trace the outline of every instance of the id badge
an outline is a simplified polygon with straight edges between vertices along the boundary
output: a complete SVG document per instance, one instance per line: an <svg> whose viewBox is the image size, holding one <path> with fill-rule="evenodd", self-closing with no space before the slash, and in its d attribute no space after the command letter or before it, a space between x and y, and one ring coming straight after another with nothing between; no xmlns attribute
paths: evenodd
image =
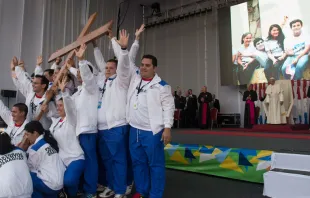
<svg viewBox="0 0 310 198"><path fill-rule="evenodd" d="M138 109L138 105L136 101L133 105L133 107L136 111Z"/></svg>
<svg viewBox="0 0 310 198"><path fill-rule="evenodd" d="M102 101L99 101L98 104L98 109L101 109L102 103Z"/></svg>

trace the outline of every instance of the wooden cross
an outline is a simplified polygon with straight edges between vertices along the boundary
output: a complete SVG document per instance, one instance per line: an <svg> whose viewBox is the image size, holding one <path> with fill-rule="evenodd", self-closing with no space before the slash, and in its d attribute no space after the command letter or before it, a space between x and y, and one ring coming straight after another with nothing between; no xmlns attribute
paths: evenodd
<svg viewBox="0 0 310 198"><path fill-rule="evenodd" d="M86 44L102 36L107 33L109 29L111 29L112 25L112 21L111 21L97 29L88 34L87 34L90 29L91 26L95 20L97 15L97 13L93 13L89 18L86 24L76 41L53 53L50 57L48 61L49 63L53 61L58 57L60 57L64 56L68 54L65 64L66 64L67 60L71 59L75 56L75 51L73 51L84 43ZM50 101L54 95L54 91L57 89L58 83L61 78L66 71L66 66L64 65L61 69L54 81L54 82L51 88L47 91L45 96L45 100L43 104L47 105ZM41 109L41 111L39 114L35 119L36 121L40 120L44 113Z"/></svg>

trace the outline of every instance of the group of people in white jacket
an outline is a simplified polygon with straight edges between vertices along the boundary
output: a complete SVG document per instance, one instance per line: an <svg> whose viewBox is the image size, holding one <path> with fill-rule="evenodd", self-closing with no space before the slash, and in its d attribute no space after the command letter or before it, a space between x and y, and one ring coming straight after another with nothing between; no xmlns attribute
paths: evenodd
<svg viewBox="0 0 310 198"><path fill-rule="evenodd" d="M83 197L96 197L97 189L99 183L103 188L99 196L121 198L131 193L132 184L134 180L137 193L132 197L137 198L145 197L154 198L163 198L165 182L165 165L164 146L171 141L171 128L173 124L174 102L170 86L156 74L157 60L154 55L143 55L140 68L135 65L135 58L138 52L140 35L144 30L144 24L135 33L136 38L130 50L127 50L129 35L125 30L120 31L120 36L119 40L112 36L112 31L108 31L116 59L105 61L99 49L94 42L94 54L97 66L93 65L84 58L86 47L85 43L74 52L79 62L77 69L72 59L65 62L64 66L66 71L72 75L73 79L69 80L66 72L60 81L52 83L52 76L43 76L42 63L42 58L38 57L35 75L32 79L23 67L23 62L14 57L11 63L13 81L17 88L26 98L26 102L15 104L10 111L0 99L0 115L8 126L4 132L0 132L0 177L5 178L0 183L0 197L19 197L50 198L59 196L68 197L77 197L81 182L83 186ZM74 93L67 88L70 83L79 85ZM56 65L60 62L58 58L53 67L54 73L63 71ZM49 94L56 94L47 105L45 101ZM42 110L44 114L39 121L35 121Z"/></svg>

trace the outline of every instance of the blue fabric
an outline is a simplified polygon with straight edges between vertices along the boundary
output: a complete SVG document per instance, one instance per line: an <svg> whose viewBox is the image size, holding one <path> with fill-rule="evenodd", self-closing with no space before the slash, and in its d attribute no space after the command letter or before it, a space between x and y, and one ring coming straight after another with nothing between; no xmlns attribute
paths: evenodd
<svg viewBox="0 0 310 198"><path fill-rule="evenodd" d="M163 86L168 85L167 82L166 82L163 80L162 80L158 83Z"/></svg>
<svg viewBox="0 0 310 198"><path fill-rule="evenodd" d="M103 186L108 186L107 182L107 178L105 177L107 177L105 168L100 155L100 151L99 147L100 147L99 137L98 135L97 142L97 151L98 167L98 184L102 185Z"/></svg>
<svg viewBox="0 0 310 198"><path fill-rule="evenodd" d="M306 55L302 56L298 61L296 65L292 65L292 63L296 58L298 56L291 56L287 57L287 58L282 67L282 73L285 79L290 79L290 75L287 75L286 72L286 67L287 65L291 66L294 71L295 69L295 74L293 79L295 80L299 80L303 77L303 73L307 66L308 60L309 58L307 53Z"/></svg>
<svg viewBox="0 0 310 198"><path fill-rule="evenodd" d="M36 173L30 172L31 178L32 178L33 186L33 191L32 198L57 198L58 196L59 191L56 191L51 189L47 186L44 183L40 178L38 178Z"/></svg>
<svg viewBox="0 0 310 198"><path fill-rule="evenodd" d="M133 170L132 163L132 162L129 149L129 137L130 125L127 125L126 137L126 141L127 157L127 186L132 185L134 180Z"/></svg>
<svg viewBox="0 0 310 198"><path fill-rule="evenodd" d="M113 189L116 194L125 194L127 186L127 147L126 142L127 138L126 137L128 129L128 126L124 126L116 127L111 129L99 131L99 136L100 144L99 142L100 152L101 158L106 170L108 183L110 188Z"/></svg>
<svg viewBox="0 0 310 198"><path fill-rule="evenodd" d="M95 194L97 190L98 174L97 150L96 148L97 138L97 133L93 133L91 134L80 134L79 138L80 142L80 144L84 152L85 158L84 180L84 184L83 186L85 193L90 194Z"/></svg>
<svg viewBox="0 0 310 198"><path fill-rule="evenodd" d="M66 169L65 173L64 174L64 185L67 191L69 196L77 196L79 184L79 181L82 174L85 169L85 160L75 160L77 161L72 161Z"/></svg>
<svg viewBox="0 0 310 198"><path fill-rule="evenodd" d="M149 198L162 198L164 190L165 182L165 167L164 144L161 140L163 131L160 132L155 135L150 131L145 131L141 130L131 127L130 130L129 145L133 168L134 176L134 180L137 192L144 196L149 196Z"/></svg>
<svg viewBox="0 0 310 198"><path fill-rule="evenodd" d="M35 144L31 147L32 150L37 151L45 144L46 144L46 141L43 139L40 140Z"/></svg>

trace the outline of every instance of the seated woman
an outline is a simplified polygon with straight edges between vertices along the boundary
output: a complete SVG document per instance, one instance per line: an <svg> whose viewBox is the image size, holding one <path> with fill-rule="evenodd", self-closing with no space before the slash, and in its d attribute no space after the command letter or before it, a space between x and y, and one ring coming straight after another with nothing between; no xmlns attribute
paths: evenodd
<svg viewBox="0 0 310 198"><path fill-rule="evenodd" d="M33 187L31 178L27 164L27 160L25 152L17 148L11 144L11 139L7 133L0 132L0 179L1 177L0 184L0 197L17 197L30 198L33 191Z"/></svg>
<svg viewBox="0 0 310 198"><path fill-rule="evenodd" d="M240 85L248 84L252 78L253 73L257 66L259 65L255 58L250 57L246 56L241 56L244 54L254 54L256 50L252 43L252 34L250 33L246 33L242 35L241 42L242 45L238 51L238 63L240 71L239 69L238 72L238 77Z"/></svg>
<svg viewBox="0 0 310 198"><path fill-rule="evenodd" d="M265 71L267 80L268 79L269 79L274 76L275 80L279 79L281 71L281 69L286 59L286 54L284 50L284 41L285 37L283 33L282 29L279 25L275 24L274 24L270 26L267 39L265 43L265 47L266 51L268 54L268 56L272 62L272 67L268 68Z"/></svg>
<svg viewBox="0 0 310 198"><path fill-rule="evenodd" d="M77 196L78 190L79 180L85 168L85 162L84 153L77 138L76 133L76 124L77 120L76 115L76 110L73 102L68 92L64 92L67 84L67 76L65 76L59 86L62 93L62 97L57 102L57 111L60 116L59 118L52 118L53 123L50 128L51 133L58 143L59 149L59 155L66 167L66 170L64 174L64 184L67 194L71 197Z"/></svg>
<svg viewBox="0 0 310 198"><path fill-rule="evenodd" d="M52 138L49 131L45 131L41 123L37 121L32 121L25 125L25 136L29 141L31 145L27 152L29 153L28 162L28 166L29 166L33 184L33 198L57 198L59 192L63 187L65 167L61 159L58 154L58 150L57 143L54 138Z"/></svg>

